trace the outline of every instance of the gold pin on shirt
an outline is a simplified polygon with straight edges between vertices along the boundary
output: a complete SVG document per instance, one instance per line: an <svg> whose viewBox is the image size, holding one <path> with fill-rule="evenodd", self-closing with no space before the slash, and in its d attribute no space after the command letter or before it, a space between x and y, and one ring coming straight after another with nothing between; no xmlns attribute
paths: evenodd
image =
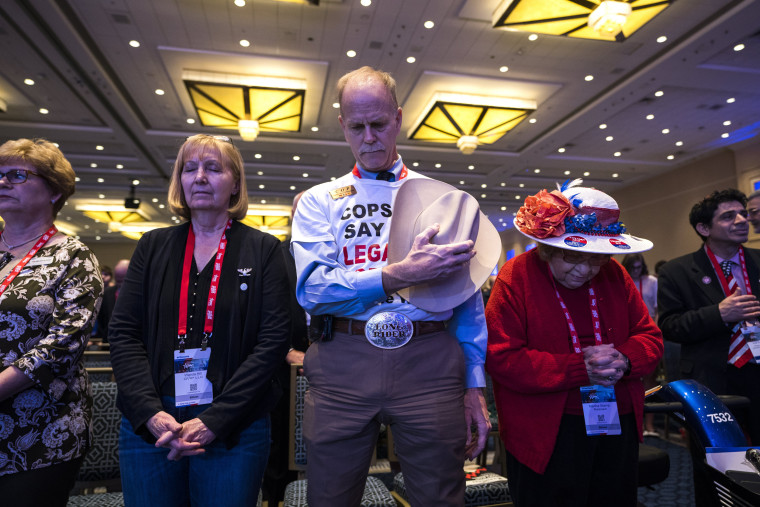
<svg viewBox="0 0 760 507"><path fill-rule="evenodd" d="M337 200L358 193L353 185L343 187L339 188L330 191L329 193L333 200Z"/></svg>

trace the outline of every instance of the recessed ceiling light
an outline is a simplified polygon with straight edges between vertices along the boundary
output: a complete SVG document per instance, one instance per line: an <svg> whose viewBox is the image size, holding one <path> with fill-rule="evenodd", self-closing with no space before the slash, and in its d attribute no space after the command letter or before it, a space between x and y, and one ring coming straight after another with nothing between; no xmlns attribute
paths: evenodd
<svg viewBox="0 0 760 507"><path fill-rule="evenodd" d="M565 172L564 170L564 175L570 175L571 173L571 171L567 170Z"/></svg>
<svg viewBox="0 0 760 507"><path fill-rule="evenodd" d="M524 188L525 184L524 183L520 183L519 186L520 188Z"/></svg>
<svg viewBox="0 0 760 507"><path fill-rule="evenodd" d="M483 199L485 199L487 196L487 194L484 193L479 196Z"/></svg>
<svg viewBox="0 0 760 507"><path fill-rule="evenodd" d="M156 89L154 93L160 96L164 95L165 93L163 89Z"/></svg>
<svg viewBox="0 0 760 507"><path fill-rule="evenodd" d="M333 175L330 179L330 181L335 181L336 179L335 175L334 177Z"/></svg>
<svg viewBox="0 0 760 507"><path fill-rule="evenodd" d="M563 147L560 147L557 151L560 153L563 153L567 150Z"/></svg>
<svg viewBox="0 0 760 507"><path fill-rule="evenodd" d="M261 184L257 187L260 189L264 189L265 187L265 185L263 184Z"/></svg>
<svg viewBox="0 0 760 507"><path fill-rule="evenodd" d="M619 174L618 173L614 173L610 176L612 176L612 178L618 178L619 176Z"/></svg>
<svg viewBox="0 0 760 507"><path fill-rule="evenodd" d="M683 141L678 141L674 144L677 146L682 146L684 144Z"/></svg>
<svg viewBox="0 0 760 507"><path fill-rule="evenodd" d="M187 118L186 121L188 124L193 124L195 123L195 119L193 118Z"/></svg>
<svg viewBox="0 0 760 507"><path fill-rule="evenodd" d="M257 154L254 154L254 158L259 159L263 158L261 157L263 156L259 153L255 153Z"/></svg>
<svg viewBox="0 0 760 507"><path fill-rule="evenodd" d="M599 127L601 129L606 129L607 127L607 125L605 124L600 124Z"/></svg>
<svg viewBox="0 0 760 507"><path fill-rule="evenodd" d="M619 157L623 154L620 152L615 152L613 155L616 157Z"/></svg>
<svg viewBox="0 0 760 507"><path fill-rule="evenodd" d="M419 162L413 162L413 167L417 167L419 166Z"/></svg>
<svg viewBox="0 0 760 507"><path fill-rule="evenodd" d="M340 108L340 104L338 102L334 102L332 105L332 106L334 109L338 109Z"/></svg>
<svg viewBox="0 0 760 507"><path fill-rule="evenodd" d="M159 204L159 206L157 206L161 209L164 209L165 208L165 204Z"/></svg>
<svg viewBox="0 0 760 507"><path fill-rule="evenodd" d="M124 168L124 165L122 164L118 164L115 166L117 170L118 168L119 170Z"/></svg>
<svg viewBox="0 0 760 507"><path fill-rule="evenodd" d="M529 41L533 41L537 40L538 36L537 34L531 34L528 38Z"/></svg>
<svg viewBox="0 0 760 507"><path fill-rule="evenodd" d="M521 196L519 195L515 195L515 199L517 200L521 199Z"/></svg>
<svg viewBox="0 0 760 507"><path fill-rule="evenodd" d="M152 202L155 203L156 203L160 200L157 198L152 198Z"/></svg>
<svg viewBox="0 0 760 507"><path fill-rule="evenodd" d="M460 180L459 183L461 185L465 185L465 181L464 180Z"/></svg>
<svg viewBox="0 0 760 507"><path fill-rule="evenodd" d="M96 163L91 163L90 166L92 168L96 168L98 167Z"/></svg>
<svg viewBox="0 0 760 507"><path fill-rule="evenodd" d="M608 136L604 139L609 142L614 140L614 137L612 136Z"/></svg>
<svg viewBox="0 0 760 507"><path fill-rule="evenodd" d="M261 170L257 171L257 175L262 176L264 175L263 171L259 171Z"/></svg>
<svg viewBox="0 0 760 507"><path fill-rule="evenodd" d="M652 114L648 114L646 117L647 120L650 120L654 119L654 115Z"/></svg>
<svg viewBox="0 0 760 507"><path fill-rule="evenodd" d="M594 76L592 75L587 75L584 77L585 81L592 81L594 78Z"/></svg>
<svg viewBox="0 0 760 507"><path fill-rule="evenodd" d="M509 69L508 66L501 66L499 69L499 71L503 73L508 72Z"/></svg>
<svg viewBox="0 0 760 507"><path fill-rule="evenodd" d="M728 103L733 103L735 102L735 98L731 97L733 98L729 98L725 101Z"/></svg>
<svg viewBox="0 0 760 507"><path fill-rule="evenodd" d="M583 173L583 176L586 177L590 176L590 172L587 171Z"/></svg>
<svg viewBox="0 0 760 507"><path fill-rule="evenodd" d="M96 235L95 238L97 241L101 240L101 236L100 235Z"/></svg>
<svg viewBox="0 0 760 507"><path fill-rule="evenodd" d="M660 90L658 91L656 91L654 95L657 97L660 97L664 95L664 92Z"/></svg>
<svg viewBox="0 0 760 507"><path fill-rule="evenodd" d="M31 86L35 84L34 80L29 78L25 78L27 79L24 79L24 84Z"/></svg>
<svg viewBox="0 0 760 507"><path fill-rule="evenodd" d="M296 155L295 155L292 157L294 161L298 161L302 158L300 156Z"/></svg>
<svg viewBox="0 0 760 507"><path fill-rule="evenodd" d="M487 184L483 183L482 185L481 183L481 188L487 188Z"/></svg>
<svg viewBox="0 0 760 507"><path fill-rule="evenodd" d="M729 120L725 121L723 123L724 126L729 126L733 123Z"/></svg>
<svg viewBox="0 0 760 507"><path fill-rule="evenodd" d="M245 47L249 47L251 42L245 39L241 39L239 42L240 46Z"/></svg>
<svg viewBox="0 0 760 507"><path fill-rule="evenodd" d="M413 56L410 56L406 58L407 63L414 63L416 60L417 59Z"/></svg>
<svg viewBox="0 0 760 507"><path fill-rule="evenodd" d="M500 185L501 187L505 187L506 185L506 183L505 182L501 182Z"/></svg>
<svg viewBox="0 0 760 507"><path fill-rule="evenodd" d="M138 179L133 179L131 184L136 186L140 184L140 180Z"/></svg>
<svg viewBox="0 0 760 507"><path fill-rule="evenodd" d="M317 132L319 131L319 127L317 126L312 126L310 131Z"/></svg>
<svg viewBox="0 0 760 507"><path fill-rule="evenodd" d="M135 40L130 40L129 43L130 46L134 48L137 48L141 45L139 41Z"/></svg>
<svg viewBox="0 0 760 507"><path fill-rule="evenodd" d="M262 199L261 202L261 204L265 204L267 203L266 199Z"/></svg>
<svg viewBox="0 0 760 507"><path fill-rule="evenodd" d="M435 166L435 168L441 168L442 164L441 166L441 163L436 163Z"/></svg>
<svg viewBox="0 0 760 507"><path fill-rule="evenodd" d="M729 137L729 133L724 133L720 136L723 138L727 138Z"/></svg>
<svg viewBox="0 0 760 507"><path fill-rule="evenodd" d="M362 6L363 6L367 7L371 5L371 0L361 0L360 2Z"/></svg>
<svg viewBox="0 0 760 507"><path fill-rule="evenodd" d="M539 172L540 174L541 170L540 168L536 168L535 170L534 168L534 173L538 174Z"/></svg>
<svg viewBox="0 0 760 507"><path fill-rule="evenodd" d="M100 183L104 183L104 178L100 177L98 179L97 177L97 182Z"/></svg>
<svg viewBox="0 0 760 507"><path fill-rule="evenodd" d="M673 160L674 159L674 155L670 154L672 155L668 155L666 158L669 160Z"/></svg>
<svg viewBox="0 0 760 507"><path fill-rule="evenodd" d="M662 134L666 134L670 133L670 129L669 129L666 128L662 130Z"/></svg>
<svg viewBox="0 0 760 507"><path fill-rule="evenodd" d="M100 194L98 196L100 199L104 199L106 197L105 194Z"/></svg>
<svg viewBox="0 0 760 507"><path fill-rule="evenodd" d="M735 45L733 49L738 52L739 51L743 50L745 47L745 45L740 43L740 44Z"/></svg>
<svg viewBox="0 0 760 507"><path fill-rule="evenodd" d="M103 149L105 148L101 145L96 145L96 150L101 151L105 150Z"/></svg>
<svg viewBox="0 0 760 507"><path fill-rule="evenodd" d="M505 206L501 206L501 211L506 211L507 207Z"/></svg>
<svg viewBox="0 0 760 507"><path fill-rule="evenodd" d="M75 182L77 182L81 181L80 177L75 177Z"/></svg>
<svg viewBox="0 0 760 507"><path fill-rule="evenodd" d="M308 178L309 176L309 174L307 173L303 173L302 176L304 178Z"/></svg>
<svg viewBox="0 0 760 507"><path fill-rule="evenodd" d="M429 20L427 21L425 21L423 25L426 29L432 29L435 25L435 23L433 21Z"/></svg>
<svg viewBox="0 0 760 507"><path fill-rule="evenodd" d="M296 190L296 187L292 185L288 188L292 191Z"/></svg>
<svg viewBox="0 0 760 507"><path fill-rule="evenodd" d="M356 56L356 51L352 50L348 50L346 53L346 55L350 58L352 58Z"/></svg>
<svg viewBox="0 0 760 507"><path fill-rule="evenodd" d="M667 41L667 37L665 36L661 36L656 39L656 42L661 43L663 43Z"/></svg>
<svg viewBox="0 0 760 507"><path fill-rule="evenodd" d="M39 113L44 114L48 114L49 112L49 110L45 108L40 108L39 111Z"/></svg>
<svg viewBox="0 0 760 507"><path fill-rule="evenodd" d="M234 0L234 5L235 5L239 7L244 7L246 4L245 0Z"/></svg>
<svg viewBox="0 0 760 507"><path fill-rule="evenodd" d="M470 170L474 170L475 168L475 166L473 165L469 165L468 168Z"/></svg>

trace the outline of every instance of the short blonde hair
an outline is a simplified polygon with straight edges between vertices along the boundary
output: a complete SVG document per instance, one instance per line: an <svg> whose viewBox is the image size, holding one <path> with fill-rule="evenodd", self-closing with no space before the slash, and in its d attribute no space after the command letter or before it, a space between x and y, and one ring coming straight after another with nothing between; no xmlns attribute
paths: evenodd
<svg viewBox="0 0 760 507"><path fill-rule="evenodd" d="M75 191L75 173L71 165L57 146L44 139L30 139L22 138L15 140L9 140L0 147L0 166L15 164L22 164L31 166L34 170L46 183L53 194L62 194L53 204L52 217L55 218L67 200Z"/></svg>
<svg viewBox="0 0 760 507"><path fill-rule="evenodd" d="M242 157L239 151L228 137L199 134L187 138L179 150L172 172L168 195L168 201L171 211L188 220L192 217L186 201L181 181L181 175L185 163L191 156L212 153L218 157L224 168L230 170L239 187L238 193L230 197L228 209L231 218L239 220L246 216L248 209L248 203L247 188Z"/></svg>

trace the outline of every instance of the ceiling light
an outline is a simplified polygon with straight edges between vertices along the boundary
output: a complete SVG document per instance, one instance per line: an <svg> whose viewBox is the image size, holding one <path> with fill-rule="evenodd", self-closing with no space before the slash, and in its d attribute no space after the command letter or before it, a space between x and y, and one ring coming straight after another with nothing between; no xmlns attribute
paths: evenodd
<svg viewBox="0 0 760 507"><path fill-rule="evenodd" d="M618 173L614 173L610 176L612 176L612 178L618 178L619 176L619 174Z"/></svg>
<svg viewBox="0 0 760 507"><path fill-rule="evenodd" d="M726 121L724 121L723 124L725 126L730 126L732 122L728 120Z"/></svg>
<svg viewBox="0 0 760 507"><path fill-rule="evenodd" d="M650 120L654 119L654 115L652 114L650 114L645 117L647 118L645 119Z"/></svg>
<svg viewBox="0 0 760 507"><path fill-rule="evenodd" d="M473 165L469 165L468 168L470 170L474 170L475 168L475 166Z"/></svg>
<svg viewBox="0 0 760 507"><path fill-rule="evenodd" d="M356 56L356 51L352 50L348 50L346 53L346 55L350 58L352 58Z"/></svg>
<svg viewBox="0 0 760 507"><path fill-rule="evenodd" d="M487 184L486 183L482 183L484 184L481 184L481 188L485 188L483 189L487 188Z"/></svg>
<svg viewBox="0 0 760 507"><path fill-rule="evenodd" d="M138 179L133 179L131 183L132 183L132 185L136 186L140 184L142 182Z"/></svg>
<svg viewBox="0 0 760 507"><path fill-rule="evenodd" d="M265 187L265 185L264 184L260 184L258 188L260 189L264 189Z"/></svg>
<svg viewBox="0 0 760 507"><path fill-rule="evenodd" d="M614 140L614 137L612 136L608 136L604 139L609 142Z"/></svg>
<svg viewBox="0 0 760 507"><path fill-rule="evenodd" d="M164 90L162 89L156 89L155 92L155 94L161 96L165 94Z"/></svg>
<svg viewBox="0 0 760 507"><path fill-rule="evenodd" d="M423 25L426 29L432 29L435 25L436 24L432 21L428 20L429 21L425 21Z"/></svg>
<svg viewBox="0 0 760 507"><path fill-rule="evenodd" d="M249 47L251 42L245 39L241 39L239 42L240 46L245 47Z"/></svg>
<svg viewBox="0 0 760 507"><path fill-rule="evenodd" d="M501 206L501 211L506 211L507 207L505 206Z"/></svg>
<svg viewBox="0 0 760 507"><path fill-rule="evenodd" d="M334 109L338 109L340 108L340 104L338 102L334 102L332 105L332 106Z"/></svg>
<svg viewBox="0 0 760 507"><path fill-rule="evenodd" d="M302 176L304 178L308 178L309 176L309 174L307 173L303 173Z"/></svg>
<svg viewBox="0 0 760 507"><path fill-rule="evenodd" d="M159 206L157 206L161 209L164 209L165 208L165 204L159 204Z"/></svg>
<svg viewBox="0 0 760 507"><path fill-rule="evenodd" d="M104 149L105 148L101 145L98 145L94 148L99 151L103 151Z"/></svg>
<svg viewBox="0 0 760 507"><path fill-rule="evenodd" d="M253 142L257 138L260 131L260 127L259 122L255 120L245 119L240 119L237 123L238 131L241 137L245 141Z"/></svg>
<svg viewBox="0 0 760 507"><path fill-rule="evenodd" d="M683 141L677 141L675 144L675 146L679 146L679 147L683 145L684 144Z"/></svg>
<svg viewBox="0 0 760 507"><path fill-rule="evenodd" d="M264 175L263 171L259 170L258 172L257 170L257 175L262 176Z"/></svg>
<svg viewBox="0 0 760 507"><path fill-rule="evenodd" d="M195 119L193 118L187 118L186 121L188 124L193 124L195 123Z"/></svg>
<svg viewBox="0 0 760 507"><path fill-rule="evenodd" d="M517 125L537 108L535 101L497 97L478 96L455 93L435 92L408 132L408 138L412 140L442 143L456 143L462 153L471 154L479 145L494 143Z"/></svg>
<svg viewBox="0 0 760 507"><path fill-rule="evenodd" d="M201 125L225 129L237 129L244 141L254 140L260 132L300 132L305 98L305 81L296 79L211 73L196 71L185 71L184 82Z"/></svg>
<svg viewBox="0 0 760 507"><path fill-rule="evenodd" d="M334 177L333 175L330 179L330 181L335 181L336 179L335 175Z"/></svg>
<svg viewBox="0 0 760 507"><path fill-rule="evenodd" d="M123 164L118 164L115 166L117 170L118 168L119 170L124 168Z"/></svg>
<svg viewBox="0 0 760 507"><path fill-rule="evenodd" d="M435 166L435 168L441 168L441 164L440 163L436 163Z"/></svg>
<svg viewBox="0 0 760 507"><path fill-rule="evenodd" d="M246 4L245 0L234 0L234 4L239 7L242 7L246 5Z"/></svg>
<svg viewBox="0 0 760 507"><path fill-rule="evenodd" d="M567 170L565 170L564 173L564 175L570 175L571 173L571 171Z"/></svg>
<svg viewBox="0 0 760 507"><path fill-rule="evenodd" d="M583 173L583 176L586 177L590 176L590 172L587 171Z"/></svg>
<svg viewBox="0 0 760 507"><path fill-rule="evenodd" d="M417 59L413 56L410 56L406 58L407 63L414 63L416 60Z"/></svg>
<svg viewBox="0 0 760 507"><path fill-rule="evenodd" d="M729 133L724 133L720 136L723 138L727 138L729 137Z"/></svg>
<svg viewBox="0 0 760 507"><path fill-rule="evenodd" d="M607 125L605 124L600 124L599 127L601 129L606 129L607 127Z"/></svg>
<svg viewBox="0 0 760 507"><path fill-rule="evenodd" d="M101 178L97 178L97 182L100 183L104 183L105 179L104 181L104 178L100 177Z"/></svg>
<svg viewBox="0 0 760 507"><path fill-rule="evenodd" d="M670 133L670 129L669 129L666 128L662 130L662 134L666 134Z"/></svg>
<svg viewBox="0 0 760 507"><path fill-rule="evenodd" d="M40 108L39 111L39 113L44 114L48 114L49 112L49 110L45 108Z"/></svg>
<svg viewBox="0 0 760 507"><path fill-rule="evenodd" d="M419 166L419 162L414 161L412 165L414 166L412 167L417 167Z"/></svg>
<svg viewBox="0 0 760 507"><path fill-rule="evenodd" d="M521 196L519 195L515 195L515 199L517 200L521 199Z"/></svg>
<svg viewBox="0 0 760 507"><path fill-rule="evenodd" d="M301 157L297 155L295 155L292 157L294 161L300 161Z"/></svg>
<svg viewBox="0 0 760 507"><path fill-rule="evenodd" d="M667 158L668 160L672 160L674 159L674 155L670 154L672 155L668 155Z"/></svg>
<svg viewBox="0 0 760 507"><path fill-rule="evenodd" d="M509 69L508 66L501 66L499 69L499 71L503 73L508 72Z"/></svg>
<svg viewBox="0 0 760 507"><path fill-rule="evenodd" d="M529 41L533 41L537 40L538 36L537 34L531 34L528 38Z"/></svg>
<svg viewBox="0 0 760 507"><path fill-rule="evenodd" d="M613 155L616 157L619 157L623 154L620 152L615 152Z"/></svg>
<svg viewBox="0 0 760 507"><path fill-rule="evenodd" d="M541 169L537 168L535 170L534 168L534 173L538 174L539 173L541 172Z"/></svg>
<svg viewBox="0 0 760 507"><path fill-rule="evenodd" d="M254 154L254 158L259 159L263 158L261 157L263 156L259 153L255 153L257 154Z"/></svg>
<svg viewBox="0 0 760 507"><path fill-rule="evenodd" d="M600 40L610 40L622 42L668 6L673 0L654 1L650 0L630 0L626 2L609 1L547 0L501 0L493 12L492 27L510 30L520 30L535 33ZM632 9L635 12L628 16Z"/></svg>
<svg viewBox="0 0 760 507"><path fill-rule="evenodd" d="M733 103L735 102L735 98L729 98L725 101L728 103Z"/></svg>
<svg viewBox="0 0 760 507"><path fill-rule="evenodd" d="M312 126L311 129L311 131L315 132L319 131L319 127L315 126Z"/></svg>
<svg viewBox="0 0 760 507"><path fill-rule="evenodd" d="M735 46L734 46L733 50L738 52L739 51L743 50L745 47L745 45L740 43Z"/></svg>
<svg viewBox="0 0 760 507"><path fill-rule="evenodd" d="M98 167L96 163L91 163L90 166L92 168L96 168Z"/></svg>
<svg viewBox="0 0 760 507"><path fill-rule="evenodd" d="M536 123L537 119L535 118L531 118L528 120L530 124Z"/></svg>
<svg viewBox="0 0 760 507"><path fill-rule="evenodd" d="M35 84L35 81L29 78L25 78L27 79L24 79L24 84L31 86Z"/></svg>
<svg viewBox="0 0 760 507"><path fill-rule="evenodd" d="M106 196L104 194L100 194L97 196L101 199L104 199Z"/></svg>
<svg viewBox="0 0 760 507"><path fill-rule="evenodd" d="M662 91L657 91L654 93L655 97L660 97L664 95L664 92Z"/></svg>
<svg viewBox="0 0 760 507"><path fill-rule="evenodd" d="M593 80L594 78L594 76L592 75L586 75L584 78L584 80L588 82Z"/></svg>
<svg viewBox="0 0 760 507"><path fill-rule="evenodd" d="M80 182L81 180L81 178L79 177L75 177L75 182Z"/></svg>
<svg viewBox="0 0 760 507"><path fill-rule="evenodd" d="M518 186L521 188L524 188L525 186L525 184L524 183L520 183Z"/></svg>
<svg viewBox="0 0 760 507"><path fill-rule="evenodd" d="M657 44L658 43L663 43L667 41L667 37L665 36L661 36L656 39Z"/></svg>
<svg viewBox="0 0 760 507"><path fill-rule="evenodd" d="M289 188L291 191L296 190L296 187L292 185Z"/></svg>
<svg viewBox="0 0 760 507"><path fill-rule="evenodd" d="M367 7L371 5L371 0L361 0L360 2L362 6L363 6Z"/></svg>
<svg viewBox="0 0 760 507"><path fill-rule="evenodd" d="M560 147L557 151L560 153L564 153L566 150L566 148L562 147Z"/></svg>
<svg viewBox="0 0 760 507"><path fill-rule="evenodd" d="M135 40L130 40L129 43L130 46L134 48L137 48L141 45L139 41Z"/></svg>
<svg viewBox="0 0 760 507"><path fill-rule="evenodd" d="M156 203L160 200L157 198L152 198L152 202L155 203Z"/></svg>
<svg viewBox="0 0 760 507"><path fill-rule="evenodd" d="M460 180L459 183L460 185L464 185L466 184L464 180Z"/></svg>

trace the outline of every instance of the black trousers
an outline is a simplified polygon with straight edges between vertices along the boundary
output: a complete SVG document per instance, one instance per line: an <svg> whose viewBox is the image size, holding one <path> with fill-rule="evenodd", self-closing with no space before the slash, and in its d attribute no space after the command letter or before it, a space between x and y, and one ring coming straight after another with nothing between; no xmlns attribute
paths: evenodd
<svg viewBox="0 0 760 507"><path fill-rule="evenodd" d="M74 460L42 468L0 476L0 503L5 507L65 507L71 490L74 486L77 473L84 459L80 457Z"/></svg>
<svg viewBox="0 0 760 507"><path fill-rule="evenodd" d="M633 414L620 415L621 436L587 436L583 416L567 415L563 416L552 456L544 473L539 474L518 461L511 453L507 452L507 473L511 495L516 507L608 507L612 505L623 507L637 505L638 445L638 432Z"/></svg>

